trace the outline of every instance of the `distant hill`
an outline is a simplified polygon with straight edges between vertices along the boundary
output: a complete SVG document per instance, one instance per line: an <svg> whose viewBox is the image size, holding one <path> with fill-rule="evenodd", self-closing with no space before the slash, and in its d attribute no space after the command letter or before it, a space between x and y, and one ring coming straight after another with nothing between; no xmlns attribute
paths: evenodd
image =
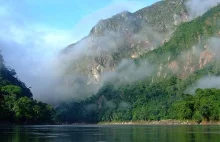
<svg viewBox="0 0 220 142"><path fill-rule="evenodd" d="M16 74L15 70L11 69L5 65L4 60L1 54L0 55L0 124L16 123L21 124L49 124L53 123L54 115L55 113L53 109L50 105L40 102L38 102L32 98L33 96L30 90L23 82L19 80Z"/></svg>

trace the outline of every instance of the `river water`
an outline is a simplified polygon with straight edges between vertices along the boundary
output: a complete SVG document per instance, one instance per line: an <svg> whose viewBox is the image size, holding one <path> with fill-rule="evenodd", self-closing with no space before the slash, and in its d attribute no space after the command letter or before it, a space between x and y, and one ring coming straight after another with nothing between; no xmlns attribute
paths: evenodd
<svg viewBox="0 0 220 142"><path fill-rule="evenodd" d="M220 126L216 125L205 126L197 125L184 126L172 125L168 126L134 125L67 125L51 126L46 125L42 126L0 126L0 142L220 142Z"/></svg>

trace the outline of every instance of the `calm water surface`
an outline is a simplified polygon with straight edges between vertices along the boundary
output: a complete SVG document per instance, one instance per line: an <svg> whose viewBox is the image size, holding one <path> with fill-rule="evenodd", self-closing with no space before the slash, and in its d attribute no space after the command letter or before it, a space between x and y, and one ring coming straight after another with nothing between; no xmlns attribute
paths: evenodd
<svg viewBox="0 0 220 142"><path fill-rule="evenodd" d="M0 126L0 142L140 142L199 142L220 142L220 126L159 126L134 125L61 125L59 126Z"/></svg>

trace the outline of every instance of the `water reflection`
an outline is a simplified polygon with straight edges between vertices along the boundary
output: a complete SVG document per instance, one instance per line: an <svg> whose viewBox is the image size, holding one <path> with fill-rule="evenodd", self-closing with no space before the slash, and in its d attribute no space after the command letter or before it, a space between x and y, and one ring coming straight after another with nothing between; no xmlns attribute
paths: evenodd
<svg viewBox="0 0 220 142"><path fill-rule="evenodd" d="M200 125L194 126L155 126L131 125L129 126L117 125L63 125L61 126L0 126L0 141L3 142L137 142L141 141L146 142L220 142L220 126L198 126Z"/></svg>

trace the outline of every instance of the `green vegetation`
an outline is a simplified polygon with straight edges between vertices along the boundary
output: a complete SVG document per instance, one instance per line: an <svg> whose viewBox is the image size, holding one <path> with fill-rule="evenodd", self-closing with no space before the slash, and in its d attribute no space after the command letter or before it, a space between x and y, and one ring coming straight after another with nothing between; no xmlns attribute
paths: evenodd
<svg viewBox="0 0 220 142"><path fill-rule="evenodd" d="M197 89L196 92L195 96L187 95L181 100L174 103L173 106L173 116L174 118L183 119L192 119L197 121L198 123L202 121L202 120L209 121L219 121L220 117L220 90L218 89L207 89L201 90L203 89Z"/></svg>
<svg viewBox="0 0 220 142"><path fill-rule="evenodd" d="M37 101L32 99L32 94L29 88L26 87L24 83L19 80L16 76L16 72L6 67L4 63L3 57L0 54L0 122L4 123L5 122L9 123L30 124L51 123L53 122L53 120L55 112L53 108L51 106L44 103L38 102Z"/></svg>
<svg viewBox="0 0 220 142"><path fill-rule="evenodd" d="M165 80L158 80L157 82L151 83L147 80L135 83L131 85L123 85L117 88L112 85L105 85L97 94L90 98L84 101L78 102L73 102L65 103L61 105L57 109L57 120L60 122L79 123L82 122L94 123L99 122L135 121L146 120L144 121L153 120L175 119L178 120L193 120L199 123L203 120L206 121L218 121L220 117L219 109L220 111L220 103L219 99L220 93L220 89L197 89L195 95L189 95L184 93L188 86L193 84L200 76L204 75L204 72L213 71L208 67L192 75L184 80L179 79L175 77L170 78Z"/></svg>

